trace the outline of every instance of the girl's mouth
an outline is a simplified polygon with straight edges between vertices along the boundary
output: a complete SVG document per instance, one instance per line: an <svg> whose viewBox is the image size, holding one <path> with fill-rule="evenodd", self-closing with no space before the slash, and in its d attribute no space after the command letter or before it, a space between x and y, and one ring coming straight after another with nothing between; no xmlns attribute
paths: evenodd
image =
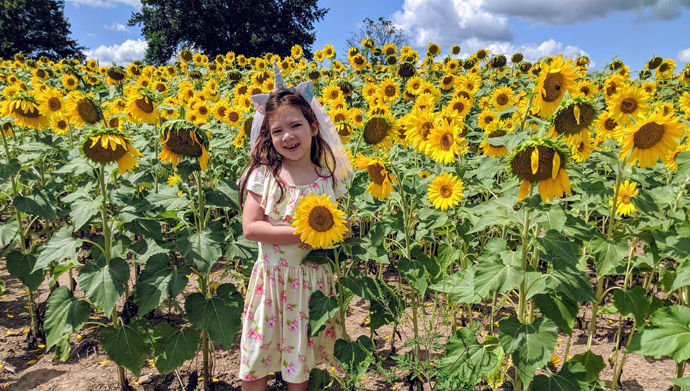
<svg viewBox="0 0 690 391"><path fill-rule="evenodd" d="M286 150L291 151L295 150L300 144L299 143L295 143L295 144L286 145L285 148Z"/></svg>

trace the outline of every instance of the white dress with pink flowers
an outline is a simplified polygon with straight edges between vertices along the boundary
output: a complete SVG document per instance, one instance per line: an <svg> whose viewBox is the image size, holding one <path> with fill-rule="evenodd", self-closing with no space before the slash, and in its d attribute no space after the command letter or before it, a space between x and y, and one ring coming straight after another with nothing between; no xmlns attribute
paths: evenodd
<svg viewBox="0 0 690 391"><path fill-rule="evenodd" d="M333 273L330 265L302 264L303 260L312 249L304 244L276 245L258 242L259 256L251 274L243 314L239 377L243 380L258 380L271 373L280 371L284 380L291 383L300 383L308 380L310 370L316 365L329 360L336 339L341 336L338 316L326 322L326 328L316 337L308 337L309 313L309 299L316 289L328 296L336 294ZM313 193L330 195L333 201L346 190L338 187L334 190L331 179L321 177L309 185L286 185L284 198L279 203L280 191L271 171L262 165L252 172L247 183L247 189L261 196L261 205L265 212L265 219L273 225L289 225L296 206L302 196Z"/></svg>

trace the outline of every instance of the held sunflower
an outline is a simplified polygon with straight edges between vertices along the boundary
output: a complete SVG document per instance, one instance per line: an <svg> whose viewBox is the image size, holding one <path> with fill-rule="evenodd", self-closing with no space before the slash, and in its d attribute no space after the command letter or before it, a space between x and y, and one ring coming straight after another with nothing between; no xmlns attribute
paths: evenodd
<svg viewBox="0 0 690 391"><path fill-rule="evenodd" d="M436 209L446 210L457 205L463 196L464 184L462 180L449 173L444 173L435 177L434 177L428 187L428 199Z"/></svg>
<svg viewBox="0 0 690 391"><path fill-rule="evenodd" d="M94 132L87 136L82 145L82 149L87 158L96 163L105 163L117 161L119 172L124 173L127 171L132 171L134 167L138 167L138 163L134 158L144 156L129 143L134 139L126 137L118 131L114 129L102 129Z"/></svg>
<svg viewBox="0 0 690 391"><path fill-rule="evenodd" d="M323 194L319 196L314 194L310 194L302 197L295 209L295 213L293 217L292 226L297 228L294 234L300 236L301 241L315 248L326 248L330 247L335 243L342 241L345 235L348 231L343 218L345 213L337 208L336 204L330 200L330 196Z"/></svg>

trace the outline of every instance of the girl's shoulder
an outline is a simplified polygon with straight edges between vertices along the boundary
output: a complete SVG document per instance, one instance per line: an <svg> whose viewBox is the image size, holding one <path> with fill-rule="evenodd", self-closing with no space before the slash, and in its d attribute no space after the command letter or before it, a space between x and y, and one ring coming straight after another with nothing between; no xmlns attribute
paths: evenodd
<svg viewBox="0 0 690 391"><path fill-rule="evenodd" d="M250 191L254 192L258 194L262 194L264 188L267 188L270 183L273 179L273 173L267 166L263 165L259 165L250 172L248 174L246 189Z"/></svg>

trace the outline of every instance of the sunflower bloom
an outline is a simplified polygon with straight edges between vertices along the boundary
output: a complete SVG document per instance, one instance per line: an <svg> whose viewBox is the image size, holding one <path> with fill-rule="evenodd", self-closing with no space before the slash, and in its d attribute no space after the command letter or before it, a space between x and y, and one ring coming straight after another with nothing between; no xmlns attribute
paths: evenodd
<svg viewBox="0 0 690 391"><path fill-rule="evenodd" d="M677 157L681 152L690 151L690 146L684 144L680 144L675 150L670 152L667 156L666 162L665 164L668 169L672 171L678 169Z"/></svg>
<svg viewBox="0 0 690 391"><path fill-rule="evenodd" d="M535 90L536 94L533 101L534 105L539 111L539 115L545 118L551 116L556 109L563 98L566 91L573 95L577 87L575 80L577 76L575 67L573 65L573 60L565 59L565 61L560 53L557 57L553 58L550 64L543 66L540 74L536 81L536 85Z"/></svg>
<svg viewBox="0 0 690 391"><path fill-rule="evenodd" d="M91 98L81 93L71 93L65 104L65 113L73 124L77 126L83 126L87 124L94 125L103 118L101 110Z"/></svg>
<svg viewBox="0 0 690 391"><path fill-rule="evenodd" d="M127 98L127 110L134 122L139 123L145 123L154 124L158 122L159 113L154 100L147 94L140 92L136 92Z"/></svg>
<svg viewBox="0 0 690 391"><path fill-rule="evenodd" d="M363 137L366 143L373 146L374 150L388 150L391 146L391 139L393 138L391 122L387 115L375 115L370 118L364 126Z"/></svg>
<svg viewBox="0 0 690 391"><path fill-rule="evenodd" d="M620 154L620 160L624 160L628 156L628 165L632 165L639 161L640 168L644 168L655 165L659 157L666 163L668 160L668 154L679 145L679 140L683 135L683 130L685 125L672 115L662 116L661 113L655 113L646 119L639 121L633 126L620 130L617 137L622 143Z"/></svg>
<svg viewBox="0 0 690 391"><path fill-rule="evenodd" d="M464 184L462 180L449 173L444 173L435 177L434 177L428 187L428 199L436 209L446 210L457 205L463 196Z"/></svg>
<svg viewBox="0 0 690 391"><path fill-rule="evenodd" d="M132 169L139 166L135 158L143 156L138 150L133 147L130 143L132 139L124 136L117 131L111 129L104 132L93 133L87 137L82 146L84 154L92 161L98 163L105 163L117 161L118 169L121 173L134 170Z"/></svg>
<svg viewBox="0 0 690 391"><path fill-rule="evenodd" d="M542 201L553 200L554 197L561 197L566 193L571 194L569 178L565 170L566 155L557 143L548 139L541 139L535 138L517 146L509 158L509 162L513 174L523 180L518 196L519 202L529 194L534 182L538 183L540 196Z"/></svg>
<svg viewBox="0 0 690 391"><path fill-rule="evenodd" d="M636 119L646 114L649 109L648 100L649 102L649 96L642 88L630 85L617 88L616 93L607 101L608 105L608 109L612 118L622 125L625 125L631 122L631 117Z"/></svg>
<svg viewBox="0 0 690 391"><path fill-rule="evenodd" d="M356 159L354 159L353 165L358 169L366 169L370 177L371 181L366 191L374 197L380 200L384 200L390 196L394 184L398 183L396 178L388 170L384 162L376 158L368 158L361 154L359 154Z"/></svg>
<svg viewBox="0 0 690 391"><path fill-rule="evenodd" d="M434 128L431 132L428 139L428 147L426 151L431 158L438 163L451 163L455 162L455 156L463 151L463 140L459 135L460 132L458 124L454 121L449 122L444 120L441 125Z"/></svg>
<svg viewBox="0 0 690 391"><path fill-rule="evenodd" d="M618 215L625 216L636 211L635 206L631 202L631 198L638 194L637 186L637 182L630 182L629 180L625 180L620 186L617 200L616 205L616 209L615 213ZM609 205L613 205L613 197L609 201Z"/></svg>
<svg viewBox="0 0 690 391"><path fill-rule="evenodd" d="M293 218L292 226L297 228L294 234L300 236L301 241L315 248L326 248L330 247L335 243L342 241L345 235L348 231L343 218L345 213L337 208L336 204L330 200L330 196L323 194L319 196L314 194L310 194L300 198L299 204L296 206Z"/></svg>
<svg viewBox="0 0 690 391"><path fill-rule="evenodd" d="M209 156L206 147L208 143L206 134L190 121L182 120L171 120L164 123L163 128L163 135L161 140L163 145L161 152L158 157L164 163L170 162L175 168L183 157L189 157L198 158L201 170L205 171L208 167Z"/></svg>
<svg viewBox="0 0 690 391"><path fill-rule="evenodd" d="M34 98L24 94L20 94L3 104L2 116L11 116L15 118L17 125L24 126L35 129L40 129L47 125L48 121L48 118L40 112L39 107Z"/></svg>
<svg viewBox="0 0 690 391"><path fill-rule="evenodd" d="M482 140L479 146L482 150L482 153L490 157L498 157L507 156L508 152L507 148L503 145L491 145L488 140L494 138L505 136L508 133L502 129L497 129L493 130L489 129L485 131L486 139Z"/></svg>

